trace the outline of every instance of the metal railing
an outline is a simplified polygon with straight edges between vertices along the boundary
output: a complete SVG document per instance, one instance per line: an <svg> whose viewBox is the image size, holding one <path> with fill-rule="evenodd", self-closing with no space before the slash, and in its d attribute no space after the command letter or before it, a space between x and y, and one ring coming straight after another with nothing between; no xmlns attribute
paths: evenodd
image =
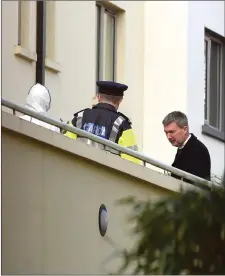
<svg viewBox="0 0 225 276"><path fill-rule="evenodd" d="M13 114L16 115L16 111L32 117L57 127L65 131L68 131L78 135L79 136L86 138L110 148L122 153L129 155L143 161L145 167L147 163L163 170L174 174L180 177L184 181L186 179L194 183L193 185L203 188L210 188L213 183L201 178L163 163L156 160L136 151L126 148L115 143L92 134L85 131L76 127L71 126L65 123L55 120L51 118L38 113L27 108L16 104L4 99L1 99L1 105L5 107L9 108L13 110Z"/></svg>

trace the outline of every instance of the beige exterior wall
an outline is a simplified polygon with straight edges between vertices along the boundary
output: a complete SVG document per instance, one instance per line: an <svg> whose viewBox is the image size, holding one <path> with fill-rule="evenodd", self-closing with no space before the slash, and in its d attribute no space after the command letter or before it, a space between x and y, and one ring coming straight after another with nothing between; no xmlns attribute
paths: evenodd
<svg viewBox="0 0 225 276"><path fill-rule="evenodd" d="M53 45L55 54L54 60L47 60L46 73L46 87L48 87L52 96L52 107L49 114L57 119L62 118L66 121L71 119L76 111L91 106L92 98L95 94L96 84L96 10L95 1L55 1L55 40ZM125 99L121 106L121 111L131 118L140 148L142 148L142 142L143 92L144 84L143 86L144 70L143 66L144 50L143 33L144 27L144 2L113 1L113 5L119 10L117 30L118 37L116 79L120 82L128 83L129 89L125 95ZM14 48L17 44L18 38L18 3L15 1L9 2L3 0L2 10L3 18L2 22L3 32L2 36L3 68L3 97L20 104L23 104L30 87L35 83L35 61L31 61L27 59L27 53L35 55L35 48L31 46L29 50L24 46L20 52L20 57L14 54ZM30 10L30 16L29 23L30 29L27 30L27 34L30 38L31 44L35 42L36 18ZM31 8L35 9L36 2L29 0Z"/></svg>
<svg viewBox="0 0 225 276"><path fill-rule="evenodd" d="M169 144L163 131L162 120L169 112L176 110L180 110L186 114L187 108L187 31L188 1L146 1L145 6L145 57L145 61L144 96L144 127L143 142L144 146L143 151L160 161L171 164L177 149Z"/></svg>
<svg viewBox="0 0 225 276"><path fill-rule="evenodd" d="M131 118L140 151L153 158L168 164L172 164L176 149L169 144L163 132L161 121L166 114L173 110L180 110L187 113L190 120L190 128L199 139L205 143L210 152L212 160L212 174L221 177L224 167L224 143L215 139L202 134L202 127L204 120L204 26L224 36L224 1L102 1L105 5L113 6L118 12L116 52L116 80L127 84L129 88L120 109L124 113ZM48 49L52 47L53 57L47 58L46 63L46 86L50 89L52 96L52 108L49 114L56 119L70 120L75 112L91 105L92 99L95 93L96 67L96 9L94 1L54 1L54 13L52 28L48 29L50 35ZM2 97L23 105L29 88L35 83L35 34L36 26L35 9L36 1L30 1L27 11L29 20L23 22L23 26L27 35L23 47L14 49L18 42L18 1L3 1L2 10L2 63L3 67L2 90Z"/></svg>
<svg viewBox="0 0 225 276"><path fill-rule="evenodd" d="M19 104L23 104L30 87L34 84L35 80L35 63L24 58L20 58L15 55L15 47L18 43L18 1L2 1L2 67L2 97L15 102ZM34 45L35 37L33 37L36 24L35 24L35 17L32 13L32 9L29 9L30 15L34 17L31 25L31 29L27 28L30 38L29 49L24 49L27 55L35 56L35 47Z"/></svg>
<svg viewBox="0 0 225 276"><path fill-rule="evenodd" d="M106 259L117 250L128 248L133 245L134 239L129 233L132 226L126 223L127 208L114 205L117 199L131 195L135 196L139 199L149 199L156 200L173 192L179 192L181 182L172 178L120 158L111 154L70 139L9 114L2 112L2 119L2 170L2 274L105 274L116 271L122 259L115 257L107 264ZM98 229L98 211L101 204L105 204L108 211L108 230L105 237L101 236ZM183 184L183 188L194 188L187 184Z"/></svg>

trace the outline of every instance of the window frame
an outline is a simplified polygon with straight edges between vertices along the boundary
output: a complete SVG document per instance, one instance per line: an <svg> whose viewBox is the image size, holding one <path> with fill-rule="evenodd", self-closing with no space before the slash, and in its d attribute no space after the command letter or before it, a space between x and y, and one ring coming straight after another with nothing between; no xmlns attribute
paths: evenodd
<svg viewBox="0 0 225 276"><path fill-rule="evenodd" d="M34 29L35 31L36 25L36 1L18 0L17 5L17 17L18 15L17 22L18 26L17 27L17 40L16 47L23 48L23 52L21 49L19 53L16 50L15 54L19 54L23 55L24 53L24 57L36 61L36 58L31 56L35 55L36 51L36 35ZM28 22L24 22L24 20L26 21Z"/></svg>
<svg viewBox="0 0 225 276"><path fill-rule="evenodd" d="M58 73L62 71L60 63L56 61L56 28L55 24L56 12L56 2L52 0L46 2L45 13L45 30L44 28L45 35L36 29L40 28L37 17L38 11L38 2L44 2L42 1L38 1L18 0L18 8L17 6L18 14L17 43L14 48L14 54L19 57L29 61L36 62L40 62L40 47L37 47L37 33L39 32L40 36L38 39L42 39L43 35L45 36L45 46L46 48L44 52L45 58L45 69L50 71L54 73ZM25 18L29 19L25 29L24 28L24 24L22 21L22 6L22 2L24 2L28 5L27 9L28 11ZM53 51L55 53L49 56L45 54L47 54L47 48ZM44 79L41 76L43 73L38 72L38 77L36 72L36 79ZM52 1L53 7L53 12L49 13L49 8ZM55 34L50 33L52 38L48 37L47 28ZM47 22L47 16L50 14L50 20ZM49 40L54 41L49 46L48 42ZM26 43L24 43L22 38L26 38ZM40 71L41 65L38 70ZM48 27L47 23L49 23Z"/></svg>
<svg viewBox="0 0 225 276"><path fill-rule="evenodd" d="M30 5L29 1L19 0L18 1L18 30L17 45L18 45L24 48L29 49L30 49L30 30L29 22L27 25L25 30L24 22L22 22L23 19L22 14L24 10L22 5L25 4L26 4L27 14L25 14L25 19L27 19L27 17L30 17ZM22 41L24 40L22 39L26 37L26 38L27 41ZM25 32L25 37L22 34L24 33ZM23 43L25 42L25 44Z"/></svg>
<svg viewBox="0 0 225 276"><path fill-rule="evenodd" d="M17 41L18 39L17 44L20 45L21 45L22 41L22 36L21 38L22 34L22 24L21 19L22 15L21 17L22 9L22 5L21 0L18 0L18 4L17 2L18 6L18 36Z"/></svg>
<svg viewBox="0 0 225 276"><path fill-rule="evenodd" d="M110 8L102 4L103 3L96 2L96 55L96 81L105 79L104 78L104 59L105 35L104 31L105 31L104 17L105 13L106 13L113 17L114 21L113 38L113 81L116 81L116 77L117 69L116 67L117 61L117 15L118 11L117 10L110 7Z"/></svg>
<svg viewBox="0 0 225 276"><path fill-rule="evenodd" d="M206 78L206 84L205 82L206 89L204 86L204 93L206 98L207 104L207 117L206 119L205 108L204 111L204 124L202 127L202 133L209 136L219 140L225 142L225 107L225 102L224 104L225 98L225 37L222 36L206 28L205 29L204 45L205 47L205 42L206 40L208 44L207 51L206 67L205 68L207 73ZM209 105L210 99L210 89L209 91L210 83L210 59L211 41L215 41L221 45L221 52L222 58L221 56L220 71L220 90L221 92L219 96L220 97L219 104L220 111L219 116L219 126L218 128L214 127L209 124L210 109ZM205 57L205 50L204 52L204 59Z"/></svg>
<svg viewBox="0 0 225 276"><path fill-rule="evenodd" d="M46 8L45 6L46 14L46 22L45 26L46 30L45 29L46 35L46 59L48 59L54 61L56 60L56 2L52 0L48 0L47 2L46 0Z"/></svg>

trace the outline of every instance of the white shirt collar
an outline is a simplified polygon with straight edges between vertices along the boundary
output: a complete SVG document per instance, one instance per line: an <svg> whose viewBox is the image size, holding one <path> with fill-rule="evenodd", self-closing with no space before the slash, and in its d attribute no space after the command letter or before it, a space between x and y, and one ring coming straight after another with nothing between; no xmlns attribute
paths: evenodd
<svg viewBox="0 0 225 276"><path fill-rule="evenodd" d="M188 138L186 140L183 144L183 145L178 148L180 149L184 148L184 147L191 137L191 134L189 134Z"/></svg>

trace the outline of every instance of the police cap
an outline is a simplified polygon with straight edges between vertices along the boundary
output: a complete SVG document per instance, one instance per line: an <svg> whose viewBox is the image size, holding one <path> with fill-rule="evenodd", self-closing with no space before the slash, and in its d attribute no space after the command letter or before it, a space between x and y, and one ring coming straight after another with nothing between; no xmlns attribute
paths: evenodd
<svg viewBox="0 0 225 276"><path fill-rule="evenodd" d="M128 89L128 86L123 84L111 81L97 81L98 91L101 94L111 95L114 96L123 96L125 91Z"/></svg>

